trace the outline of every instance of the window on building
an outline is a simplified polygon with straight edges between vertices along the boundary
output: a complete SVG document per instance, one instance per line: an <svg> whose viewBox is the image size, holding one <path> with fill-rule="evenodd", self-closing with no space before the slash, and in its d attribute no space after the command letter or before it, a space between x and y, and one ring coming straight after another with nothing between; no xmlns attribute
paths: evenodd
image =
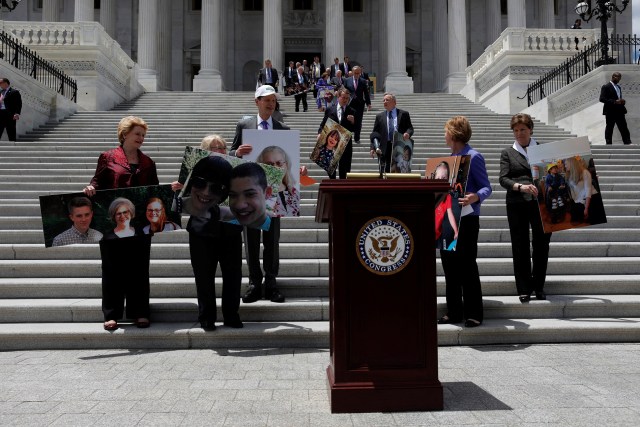
<svg viewBox="0 0 640 427"><path fill-rule="evenodd" d="M96 9L100 9L100 0L93 0L93 8Z"/></svg>
<svg viewBox="0 0 640 427"><path fill-rule="evenodd" d="M361 0L344 0L343 3L343 8L344 12L363 12L363 1Z"/></svg>
<svg viewBox="0 0 640 427"><path fill-rule="evenodd" d="M413 1L411 0L405 0L404 3L405 13L414 13L413 6Z"/></svg>
<svg viewBox="0 0 640 427"><path fill-rule="evenodd" d="M246 11L263 11L263 1L261 0L243 0L243 10Z"/></svg>
<svg viewBox="0 0 640 427"><path fill-rule="evenodd" d="M202 0L192 0L191 3L191 10L194 11L201 11L202 9Z"/></svg>
<svg viewBox="0 0 640 427"><path fill-rule="evenodd" d="M501 0L501 14L503 15L507 15L508 13L507 4L507 0Z"/></svg>
<svg viewBox="0 0 640 427"><path fill-rule="evenodd" d="M293 10L313 10L313 1L311 0L294 0L293 5Z"/></svg>

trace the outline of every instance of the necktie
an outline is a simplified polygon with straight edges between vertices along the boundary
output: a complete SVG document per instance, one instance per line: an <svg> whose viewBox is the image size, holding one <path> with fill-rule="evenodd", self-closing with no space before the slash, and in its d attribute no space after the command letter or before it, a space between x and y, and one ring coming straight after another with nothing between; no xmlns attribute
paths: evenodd
<svg viewBox="0 0 640 427"><path fill-rule="evenodd" d="M339 107L337 113L339 121L338 119L338 121L341 122L343 113L343 111L342 107Z"/></svg>
<svg viewBox="0 0 640 427"><path fill-rule="evenodd" d="M621 90L619 85L615 84L615 86L618 98L619 100L621 97Z"/></svg>
<svg viewBox="0 0 640 427"><path fill-rule="evenodd" d="M354 78L354 89L357 90L357 80L358 79Z"/></svg>
<svg viewBox="0 0 640 427"><path fill-rule="evenodd" d="M271 82L271 73L270 68L267 68L267 82Z"/></svg>
<svg viewBox="0 0 640 427"><path fill-rule="evenodd" d="M392 111L389 111L388 114L388 141L392 141L393 140L394 128L392 113Z"/></svg>
<svg viewBox="0 0 640 427"><path fill-rule="evenodd" d="M263 120L260 124L263 130L268 130L269 128L268 122Z"/></svg>

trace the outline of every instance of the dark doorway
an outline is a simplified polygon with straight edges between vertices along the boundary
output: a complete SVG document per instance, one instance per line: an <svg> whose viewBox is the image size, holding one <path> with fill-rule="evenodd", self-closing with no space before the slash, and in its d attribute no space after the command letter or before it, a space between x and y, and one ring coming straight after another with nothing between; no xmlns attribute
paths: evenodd
<svg viewBox="0 0 640 427"><path fill-rule="evenodd" d="M315 52L285 52L285 63L283 64L283 68L287 68L289 64L289 60L294 62L294 64L299 61L302 65L302 62L305 58L307 61L307 65L310 66L313 62L314 56L319 56L321 59L321 63L326 63L322 58L319 52L313 53Z"/></svg>

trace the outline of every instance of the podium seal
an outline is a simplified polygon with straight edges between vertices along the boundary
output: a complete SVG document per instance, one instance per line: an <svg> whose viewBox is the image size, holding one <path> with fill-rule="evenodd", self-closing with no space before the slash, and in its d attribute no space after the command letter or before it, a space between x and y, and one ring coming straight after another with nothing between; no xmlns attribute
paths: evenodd
<svg viewBox="0 0 640 427"><path fill-rule="evenodd" d="M408 265L412 257L413 251L413 238L409 229L402 221L392 217L377 217L366 223L360 230L357 236L356 247L358 258L365 269L375 274L382 275L392 275L398 273Z"/></svg>

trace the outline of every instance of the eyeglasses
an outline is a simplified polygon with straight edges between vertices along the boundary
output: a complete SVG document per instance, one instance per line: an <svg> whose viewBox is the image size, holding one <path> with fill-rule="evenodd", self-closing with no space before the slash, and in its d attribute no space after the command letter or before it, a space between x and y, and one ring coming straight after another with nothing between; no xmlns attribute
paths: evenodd
<svg viewBox="0 0 640 427"><path fill-rule="evenodd" d="M208 187L214 193L223 193L226 188L223 184L211 182L201 177L195 176L191 178L191 183L192 187L200 190L204 189Z"/></svg>
<svg viewBox="0 0 640 427"><path fill-rule="evenodd" d="M115 216L125 216L130 215L130 211L128 210L124 210L126 211L119 211L115 213Z"/></svg>
<svg viewBox="0 0 640 427"><path fill-rule="evenodd" d="M162 213L162 209L147 209L146 212L150 214L156 215L160 215Z"/></svg>

